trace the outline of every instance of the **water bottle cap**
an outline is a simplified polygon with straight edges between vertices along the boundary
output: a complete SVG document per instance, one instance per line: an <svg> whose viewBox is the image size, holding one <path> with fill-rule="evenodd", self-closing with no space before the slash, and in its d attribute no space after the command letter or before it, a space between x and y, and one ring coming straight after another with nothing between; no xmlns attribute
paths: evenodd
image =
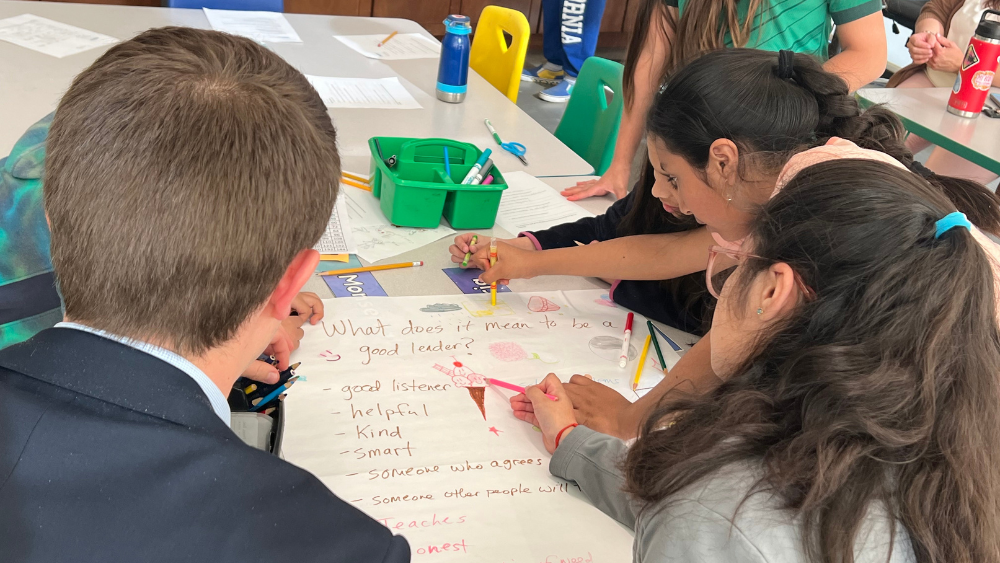
<svg viewBox="0 0 1000 563"><path fill-rule="evenodd" d="M446 27L446 32L459 35L467 35L471 33L471 19L466 15L451 14L443 22Z"/></svg>
<svg viewBox="0 0 1000 563"><path fill-rule="evenodd" d="M989 20L983 20L978 24L975 35L989 39L1000 40L1000 22Z"/></svg>
<svg viewBox="0 0 1000 563"><path fill-rule="evenodd" d="M976 30L975 35L994 40L1000 40L1000 23L996 20L987 19L988 15L1000 16L1000 11L992 10L986 10L983 14Z"/></svg>

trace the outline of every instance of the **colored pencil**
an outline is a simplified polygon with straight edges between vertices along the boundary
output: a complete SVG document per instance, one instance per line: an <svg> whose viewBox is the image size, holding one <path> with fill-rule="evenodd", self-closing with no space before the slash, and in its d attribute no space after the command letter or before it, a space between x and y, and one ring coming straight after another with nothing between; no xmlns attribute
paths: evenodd
<svg viewBox="0 0 1000 563"><path fill-rule="evenodd" d="M478 239L478 235L473 235L470 244L470 250L466 254L462 263L462 267L468 267L468 261L470 260L472 252L471 251L471 246L476 244Z"/></svg>
<svg viewBox="0 0 1000 563"><path fill-rule="evenodd" d="M451 179L451 168L448 147L444 145L443 150L444 159L445 173L447 178Z"/></svg>
<svg viewBox="0 0 1000 563"><path fill-rule="evenodd" d="M526 391L524 387L519 386L496 379L490 378L485 378L486 382L491 385L493 385L517 392L522 393ZM556 396L546 393L546 397L552 400L559 400Z"/></svg>
<svg viewBox="0 0 1000 563"><path fill-rule="evenodd" d="M393 32L380 42L376 46L380 48L395 36L397 35L398 31L393 31Z"/></svg>
<svg viewBox="0 0 1000 563"><path fill-rule="evenodd" d="M652 343L656 354L659 360L662 369L665 373L667 369L655 332L654 327L651 321L647 320L647 324L650 336L652 337Z"/></svg>
<svg viewBox="0 0 1000 563"><path fill-rule="evenodd" d="M650 345L652 335L648 335L645 341L639 361L635 377L633 382L632 389L634 391L636 390L642 373Z"/></svg>
<svg viewBox="0 0 1000 563"><path fill-rule="evenodd" d="M359 273L366 272L387 270L412 267L418 267L424 265L424 261L420 261L416 262L408 262L393 264L381 265L365 266L358 268L353 268L338 270L334 270L322 272L318 272L317 275L335 275Z"/></svg>
<svg viewBox="0 0 1000 563"><path fill-rule="evenodd" d="M342 170L342 177L348 178L364 184L370 184L370 178L365 178L361 176L348 172Z"/></svg>
<svg viewBox="0 0 1000 563"><path fill-rule="evenodd" d="M277 388L266 396L261 399L256 401L250 411L251 412L255 412L260 408L267 404L280 394L288 390L298 378L297 376L291 378L283 385Z"/></svg>
<svg viewBox="0 0 1000 563"><path fill-rule="evenodd" d="M491 237L490 247L489 254L489 259L491 267L494 266L497 260L497 246L495 237ZM496 281L491 284L491 305L496 307Z"/></svg>
<svg viewBox="0 0 1000 563"><path fill-rule="evenodd" d="M681 346L668 337L663 331L658 328L654 326L654 327L659 335L666 340L673 350L679 352L683 350Z"/></svg>
<svg viewBox="0 0 1000 563"><path fill-rule="evenodd" d="M250 384L250 385L244 388L244 390L245 394L249 394L255 391L257 388L256 384Z"/></svg>
<svg viewBox="0 0 1000 563"><path fill-rule="evenodd" d="M364 190L368 191L372 191L372 187L370 185L361 183L345 177L346 178L341 178L341 182L348 185Z"/></svg>

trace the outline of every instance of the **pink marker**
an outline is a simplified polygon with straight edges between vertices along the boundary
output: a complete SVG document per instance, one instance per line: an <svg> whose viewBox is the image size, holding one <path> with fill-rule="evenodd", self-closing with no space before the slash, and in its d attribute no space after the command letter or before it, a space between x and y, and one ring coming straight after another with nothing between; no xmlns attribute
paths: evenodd
<svg viewBox="0 0 1000 563"><path fill-rule="evenodd" d="M619 361L619 367L623 369L625 368L628 362L628 356L630 341L630 337L632 333L634 314L632 312L628 313L624 332L624 336L622 349Z"/></svg>
<svg viewBox="0 0 1000 563"><path fill-rule="evenodd" d="M490 184L494 181L494 177L492 175L488 175L482 182L481 185L486 185Z"/></svg>
<svg viewBox="0 0 1000 563"><path fill-rule="evenodd" d="M525 388L509 383L500 380L489 378L485 378L485 380L488 384L493 385L521 393L525 393ZM545 396L552 400L558 400L556 396L549 394Z"/></svg>

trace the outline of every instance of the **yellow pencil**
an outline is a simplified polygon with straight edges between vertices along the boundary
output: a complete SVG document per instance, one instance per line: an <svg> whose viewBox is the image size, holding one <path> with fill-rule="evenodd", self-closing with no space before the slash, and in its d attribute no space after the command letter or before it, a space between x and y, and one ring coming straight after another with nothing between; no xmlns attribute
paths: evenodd
<svg viewBox="0 0 1000 563"><path fill-rule="evenodd" d="M346 178L341 178L341 182L348 185L364 190L368 191L372 191L371 186Z"/></svg>
<svg viewBox="0 0 1000 563"><path fill-rule="evenodd" d="M424 265L424 261L418 261L416 262L408 262L393 264L370 266L366 266L358 268L353 268L321 272L317 272L317 275L335 275L348 274L377 271L413 267L418 267Z"/></svg>
<svg viewBox="0 0 1000 563"><path fill-rule="evenodd" d="M489 259L491 267L494 266L497 260L497 245L495 237L491 237L490 247L489 254ZM491 305L496 307L496 282L491 282Z"/></svg>
<svg viewBox="0 0 1000 563"><path fill-rule="evenodd" d="M364 184L370 184L370 179L348 172L342 170L342 176L346 178L351 179Z"/></svg>
<svg viewBox="0 0 1000 563"><path fill-rule="evenodd" d="M632 388L633 392L636 390L642 373L650 346L652 335L647 335L640 357L637 369Z"/></svg>
<svg viewBox="0 0 1000 563"><path fill-rule="evenodd" d="M381 47L395 36L397 35L398 31L393 31L393 32L379 43L378 43L377 47Z"/></svg>

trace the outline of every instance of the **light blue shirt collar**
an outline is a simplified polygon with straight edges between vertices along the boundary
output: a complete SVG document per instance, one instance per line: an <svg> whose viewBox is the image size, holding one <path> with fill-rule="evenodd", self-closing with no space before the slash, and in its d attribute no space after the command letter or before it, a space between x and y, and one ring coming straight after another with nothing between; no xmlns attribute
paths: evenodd
<svg viewBox="0 0 1000 563"><path fill-rule="evenodd" d="M169 350L144 342L112 334L107 332L74 322L58 322L55 327L80 330L100 336L120 343L151 355L164 361L190 376L206 395L210 402L214 411L228 427L231 423L231 412L226 398L212 380L199 368L183 357Z"/></svg>

